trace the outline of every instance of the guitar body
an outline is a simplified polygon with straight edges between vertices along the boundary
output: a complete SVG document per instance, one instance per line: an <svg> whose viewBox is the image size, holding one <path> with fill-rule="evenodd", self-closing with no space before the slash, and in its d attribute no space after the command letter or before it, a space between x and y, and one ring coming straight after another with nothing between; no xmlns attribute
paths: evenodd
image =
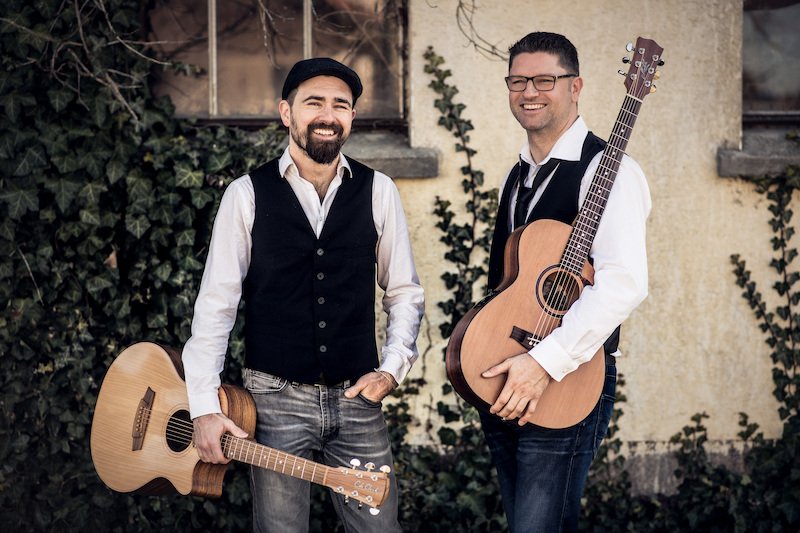
<svg viewBox="0 0 800 533"><path fill-rule="evenodd" d="M579 277L560 268L559 263L574 227L552 220L539 220L518 229L511 234L506 244L504 262L504 276L496 292L478 304L459 321L448 343L446 354L447 375L456 391L469 403L486 412L498 397L505 383L505 374L487 379L481 373L508 358L530 350L534 344L529 344L522 338L523 332L535 334L538 342L559 325L562 317L577 298L584 286L593 282L593 269L587 260ZM605 378L605 359L602 348L592 358L559 382L552 380L537 404L532 423L545 428L564 428L577 424L591 412L599 400Z"/></svg>
<svg viewBox="0 0 800 533"><path fill-rule="evenodd" d="M112 363L101 386L92 422L91 441L91 454L98 475L109 488L122 493L135 492L153 495L175 493L212 497L221 496L224 475L227 465L202 462L193 444L193 430L180 355L176 350L143 341L126 348ZM256 407L252 396L243 388L222 384L218 391L222 412L248 434L249 438L239 438L227 433L220 438L221 449L227 458L325 486L348 501L353 500L368 506L370 514L377 514L390 489L389 466L382 466L376 471L374 463L366 463L363 470L341 466L325 465L260 444L252 439L256 426ZM360 462L353 458L350 465L359 466Z"/></svg>
<svg viewBox="0 0 800 533"><path fill-rule="evenodd" d="M112 363L102 384L93 418L91 436L91 452L96 471L105 484L115 491L154 494L175 493L217 497L221 494L223 477L227 466L201 462L191 439L192 429L187 396L179 353L152 343L142 342L128 347ZM256 415L255 405L247 390L224 384L219 390L223 412L252 437L255 431ZM154 392L148 408L141 408L148 389Z"/></svg>

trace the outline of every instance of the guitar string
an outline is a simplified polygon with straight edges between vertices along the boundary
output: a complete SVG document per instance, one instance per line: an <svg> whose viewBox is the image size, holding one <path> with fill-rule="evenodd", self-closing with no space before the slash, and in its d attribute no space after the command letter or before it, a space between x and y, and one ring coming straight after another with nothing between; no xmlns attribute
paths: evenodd
<svg viewBox="0 0 800 533"><path fill-rule="evenodd" d="M631 105L631 101L626 94L626 98L617 120L609 143L610 149L605 150L601 158L599 169L605 170L605 175L600 174L590 187L587 200L590 205L604 205L604 200L601 190L609 191L616 173L614 167L619 163L609 156L612 149L617 151L619 160L624 153L621 144L625 143L625 138L619 134L625 127L625 116L626 106ZM559 265L561 267L572 267L575 275L579 275L588 253L589 244L585 238L587 208L581 210L577 218L566 249ZM556 327L560 319L547 313L542 313L536 328L536 334L542 338L545 331L549 332ZM575 281L575 276L571 275L568 268L559 268L553 280L553 287L572 287ZM556 299L546 302L558 310L567 308L570 292L560 291L556 293ZM582 239L583 253L578 253L581 243L575 244ZM612 167L608 166L607 159L612 159ZM604 188L603 183L609 182L608 187Z"/></svg>
<svg viewBox="0 0 800 533"><path fill-rule="evenodd" d="M262 463L259 459L256 464L262 467L265 463L267 468L278 470L279 465L283 465L282 473L288 474L321 484L325 478L325 474L333 470L339 471L337 467L322 464L272 448L266 446L259 443L236 437L229 434L224 434L221 439L223 450L228 449L228 451L241 457L246 457L252 453L254 461L259 448L264 448L268 450L266 462ZM175 417L171 417L172 424L167 423L166 436L174 442L188 446L193 440L193 423ZM314 465L309 478L303 475L310 464ZM382 472L370 472L370 474L381 478L388 476ZM152 409L143 409L143 414L149 419L152 413ZM235 450L236 444L241 444L242 448L247 447L247 451ZM290 472L286 472L287 463L294 459ZM302 468L301 474L294 473L298 468L298 462ZM352 469L342 466L346 469L346 473ZM274 453L274 460L270 460Z"/></svg>
<svg viewBox="0 0 800 533"><path fill-rule="evenodd" d="M593 237L588 242L585 238L587 229L590 233L595 233L600 221L600 216L595 216L594 221L585 219L591 208L604 208L627 146L628 139L623 133L627 127L628 138L637 117L641 101L630 97L643 88L639 84L643 76L637 75L631 88L626 94L623 104L613 128L608 144L601 157L596 173L603 169L606 174L597 176L598 180L593 180L582 208L576 220L558 269L551 287L560 287L566 283L569 287L576 280L566 267L571 267L579 277L589 253ZM542 338L558 325L561 319L546 312L541 313L534 329L532 342L538 343L535 337ZM551 303L546 297L545 303L556 309L563 309L568 302L570 292L560 291L556 301ZM609 155L615 149L616 156ZM578 240L578 250L574 249ZM580 237L576 232L581 231ZM643 60L640 65L646 64Z"/></svg>
<svg viewBox="0 0 800 533"><path fill-rule="evenodd" d="M247 458L250 454L259 467L265 464L269 468L279 470L286 474L287 462L295 458L291 471L298 470L297 466L299 462L304 472L309 461L303 458L264 446L258 443L235 437L229 434L224 434L221 439L222 450L230 452L225 456L249 462ZM188 445L193 441L193 423L177 418L172 418L173 424L167 424L166 437L179 444ZM308 480L315 481L324 479L325 470L332 467L315 463L316 467L312 471L312 477ZM256 457L259 447L269 450L266 457L266 461L262 461L263 455L256 461ZM237 444L241 445L240 450L235 449ZM316 472L318 467L321 471L318 476ZM151 410L146 410L148 418ZM308 479L301 475L302 479ZM281 469L279 465L284 465ZM273 453L275 457L272 459Z"/></svg>
<svg viewBox="0 0 800 533"><path fill-rule="evenodd" d="M604 151L598 168L604 170L604 174L598 175L598 179L593 181L587 198L583 204L588 204L579 214L563 257L560 266L572 266L575 275L579 275L590 249L590 243L586 239L587 223L590 234L599 224L599 217L595 215L595 221L587 220L588 214L593 206L603 207L607 201L607 197L624 153L623 146L627 143L627 139L622 134L627 126L629 133L637 115L636 102L628 96L632 93L628 92L613 129L609 144L610 148ZM555 278L554 283L557 288L566 282L570 286L574 281L574 277L560 268ZM554 303L557 309L565 309L568 292L560 292L561 300ZM546 318L547 328L554 328L558 319L547 314ZM576 241L582 241L577 243L577 248L584 247L580 254L576 247ZM538 332L541 337L544 330L539 328ZM632 107L633 111L626 115L629 111L628 106ZM616 157L610 155L613 149ZM638 88L634 84L633 91Z"/></svg>

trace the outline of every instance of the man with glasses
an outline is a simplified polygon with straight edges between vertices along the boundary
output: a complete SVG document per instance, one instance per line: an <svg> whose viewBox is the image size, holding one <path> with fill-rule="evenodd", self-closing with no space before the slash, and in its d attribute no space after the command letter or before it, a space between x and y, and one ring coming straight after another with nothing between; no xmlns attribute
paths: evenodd
<svg viewBox="0 0 800 533"><path fill-rule="evenodd" d="M563 318L561 324L529 351L508 358L483 373L483 377L506 376L504 387L489 413L481 413L482 426L496 467L510 532L549 532L577 530L580 510L580 500L591 462L607 430L613 410L619 325L647 295L647 271L644 224L651 207L649 190L642 170L630 157L624 156L589 255L595 271L594 285L585 289ZM540 219L552 219L571 225L586 197L605 143L590 132L578 111L578 99L583 86L576 47L562 35L540 32L528 34L509 49L509 74L506 78L511 112L528 135L519 155L519 161L507 175L503 185L490 258L489 287L495 289L503 277L505 244L513 228ZM590 414L577 425L564 429L545 429L529 423L538 401L552 379L559 381L591 358L602 345L605 349L607 370L601 399Z"/></svg>

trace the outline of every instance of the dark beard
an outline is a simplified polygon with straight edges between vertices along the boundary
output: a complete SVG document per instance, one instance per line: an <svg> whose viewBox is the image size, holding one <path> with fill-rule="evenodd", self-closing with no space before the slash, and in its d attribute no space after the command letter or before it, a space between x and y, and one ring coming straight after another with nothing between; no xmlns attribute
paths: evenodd
<svg viewBox="0 0 800 533"><path fill-rule="evenodd" d="M297 145L314 161L319 164L326 165L331 164L337 158L344 143L347 139L343 134L343 129L339 124L313 123L308 126L304 137L300 136L295 123L292 121L292 128L290 128L290 134ZM313 134L313 130L319 128L328 128L334 130L334 137L330 140L316 140Z"/></svg>

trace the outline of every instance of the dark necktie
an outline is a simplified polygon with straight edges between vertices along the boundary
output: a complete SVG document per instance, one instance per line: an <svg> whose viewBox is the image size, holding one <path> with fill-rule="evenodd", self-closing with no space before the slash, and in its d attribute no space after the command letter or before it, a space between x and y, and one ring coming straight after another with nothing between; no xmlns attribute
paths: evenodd
<svg viewBox="0 0 800 533"><path fill-rule="evenodd" d="M548 162L539 168L535 176L531 187L525 187L524 184L525 177L520 175L518 178L518 190L515 208L514 223L514 228L524 225L526 220L530 203L536 191L544 180L550 175L561 160L552 158Z"/></svg>

